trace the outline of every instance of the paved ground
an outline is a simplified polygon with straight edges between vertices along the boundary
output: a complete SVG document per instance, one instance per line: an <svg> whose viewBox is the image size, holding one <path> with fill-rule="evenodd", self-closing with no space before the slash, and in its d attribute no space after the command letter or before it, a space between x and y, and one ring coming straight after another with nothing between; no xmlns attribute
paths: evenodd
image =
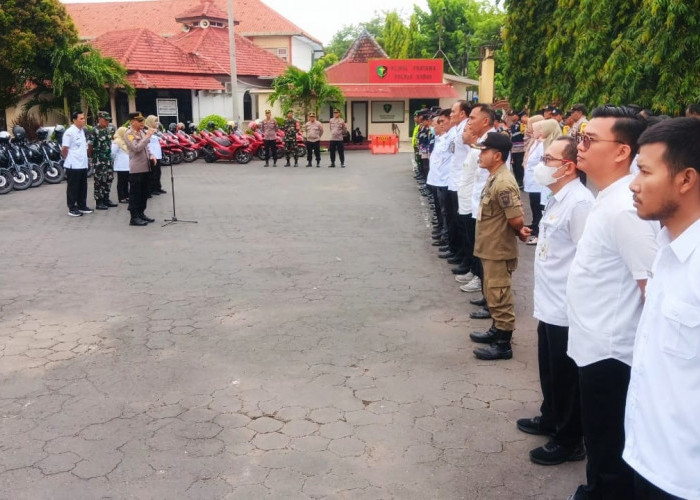
<svg viewBox="0 0 700 500"><path fill-rule="evenodd" d="M467 332L488 323L467 320L467 295L459 291L447 265L435 258L426 223L427 213L410 174L407 154L386 157L359 152L348 155L349 169L262 168L260 163L175 166L179 218L196 218L200 223L130 228L124 206L77 219L66 216L64 185L43 187L0 197L0 226L2 233L0 311L0 499L192 498L505 499L566 497L583 477L583 462L549 469L529 463L526 452L545 440L517 432L514 419L535 414L539 403L534 327L531 312L531 248L522 246L521 268L515 273L518 321L513 360L495 363L475 361ZM160 220L170 215L170 197L150 199L148 213Z"/></svg>

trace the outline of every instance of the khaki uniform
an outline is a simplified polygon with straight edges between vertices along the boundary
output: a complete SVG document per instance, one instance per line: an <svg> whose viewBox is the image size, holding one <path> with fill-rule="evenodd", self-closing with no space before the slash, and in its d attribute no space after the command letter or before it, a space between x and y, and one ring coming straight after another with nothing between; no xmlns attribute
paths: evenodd
<svg viewBox="0 0 700 500"><path fill-rule="evenodd" d="M484 295L496 328L505 331L513 331L515 327L515 319L513 298L511 286L511 276L517 267L518 249L517 237L507 220L523 216L520 192L516 180L505 164L490 175L482 192L477 215L474 255L481 259L484 273Z"/></svg>

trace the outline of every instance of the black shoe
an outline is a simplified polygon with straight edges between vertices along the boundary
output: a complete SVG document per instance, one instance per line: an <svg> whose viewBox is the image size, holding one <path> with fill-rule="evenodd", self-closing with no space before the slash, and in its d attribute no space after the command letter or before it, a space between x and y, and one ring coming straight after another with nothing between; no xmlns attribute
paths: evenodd
<svg viewBox="0 0 700 500"><path fill-rule="evenodd" d="M448 259L455 256L455 254L450 251L446 251L448 252L442 252L438 254L438 257L442 259Z"/></svg>
<svg viewBox="0 0 700 500"><path fill-rule="evenodd" d="M118 205L110 200L109 198L104 198L103 200L103 204L110 208L117 207Z"/></svg>
<svg viewBox="0 0 700 500"><path fill-rule="evenodd" d="M335 164L332 164L327 167L329 168L335 168Z"/></svg>
<svg viewBox="0 0 700 500"><path fill-rule="evenodd" d="M345 164L341 164L341 168L345 168L347 166Z"/></svg>
<svg viewBox="0 0 700 500"><path fill-rule="evenodd" d="M510 342L499 341L494 343L493 343L487 347L475 349L473 352L476 358L483 360L487 360L512 359L512 350Z"/></svg>
<svg viewBox="0 0 700 500"><path fill-rule="evenodd" d="M149 199L152 198L152 194L150 193L146 196L148 200Z"/></svg>
<svg viewBox="0 0 700 500"><path fill-rule="evenodd" d="M291 166L289 162L288 162L283 166L286 167L290 167Z"/></svg>
<svg viewBox="0 0 700 500"><path fill-rule="evenodd" d="M277 167L276 161L274 164L273 162L273 167Z"/></svg>
<svg viewBox="0 0 700 500"><path fill-rule="evenodd" d="M304 166L307 167L312 167L312 164L310 163L308 163Z"/></svg>
<svg viewBox="0 0 700 500"><path fill-rule="evenodd" d="M269 163L267 162L265 162L264 167L269 167Z"/></svg>
<svg viewBox="0 0 700 500"><path fill-rule="evenodd" d="M149 223L155 222L155 219L148 217L145 213L141 213L139 217L141 219Z"/></svg>
<svg viewBox="0 0 700 500"><path fill-rule="evenodd" d="M568 461L580 461L586 458L586 453L584 447L580 445L573 448L561 446L553 441L550 441L544 445L530 451L529 455L532 462L542 465L558 465Z"/></svg>
<svg viewBox="0 0 700 500"><path fill-rule="evenodd" d="M98 210L108 210L109 207L105 205L102 201L103 200L97 200L96 203L96 207L94 207Z"/></svg>
<svg viewBox="0 0 700 500"><path fill-rule="evenodd" d="M540 435L553 436L555 431L553 428L546 427L542 425L541 416L538 416L530 418L522 418L517 420L516 425L519 430L526 433L536 435Z"/></svg>
<svg viewBox="0 0 700 500"><path fill-rule="evenodd" d="M443 246L441 246L437 249L441 252L445 252L449 250L450 250L450 248L448 243L444 243Z"/></svg>
<svg viewBox="0 0 700 500"><path fill-rule="evenodd" d="M82 214L88 214L93 213L93 211L90 207L86 206L82 207L77 210Z"/></svg>
<svg viewBox="0 0 700 500"><path fill-rule="evenodd" d="M318 168L320 168L320 163L317 163L316 166Z"/></svg>
<svg viewBox="0 0 700 500"><path fill-rule="evenodd" d="M151 195L159 196L161 194L160 191L154 190L150 192L150 196Z"/></svg>
<svg viewBox="0 0 700 500"><path fill-rule="evenodd" d="M466 274L469 272L469 268L465 267L467 266L460 265L451 269L451 272L456 275L461 275Z"/></svg>
<svg viewBox="0 0 700 500"><path fill-rule="evenodd" d="M296 167L298 167L298 163L296 161L293 166Z"/></svg>
<svg viewBox="0 0 700 500"><path fill-rule="evenodd" d="M470 313L469 315L471 319L489 319L492 317L489 310L485 308L483 308L476 311Z"/></svg>
<svg viewBox="0 0 700 500"><path fill-rule="evenodd" d="M120 199L119 202L121 204L128 204L129 202L129 198L127 197L128 198Z"/></svg>
<svg viewBox="0 0 700 500"><path fill-rule="evenodd" d="M475 299L469 300L469 303L476 306L483 307L487 305L485 298L482 298L477 300Z"/></svg>
<svg viewBox="0 0 700 500"><path fill-rule="evenodd" d="M161 188L157 190L159 194L167 194L167 191Z"/></svg>
<svg viewBox="0 0 700 500"><path fill-rule="evenodd" d="M498 331L493 324L488 331L484 332L472 332L470 335L470 339L474 342L479 343L490 344L496 340L496 335Z"/></svg>
<svg viewBox="0 0 700 500"><path fill-rule="evenodd" d="M455 264L460 264L464 259L462 256L456 255L455 256L447 259L447 262L450 264L457 265Z"/></svg>
<svg viewBox="0 0 700 500"><path fill-rule="evenodd" d="M449 247L447 242L443 240L435 240L437 241L433 241L431 245L433 246L440 247L439 249L441 252L449 250Z"/></svg>
<svg viewBox="0 0 700 500"><path fill-rule="evenodd" d="M148 223L140 218L138 217L132 218L134 217L132 217L129 224L131 226L146 226Z"/></svg>

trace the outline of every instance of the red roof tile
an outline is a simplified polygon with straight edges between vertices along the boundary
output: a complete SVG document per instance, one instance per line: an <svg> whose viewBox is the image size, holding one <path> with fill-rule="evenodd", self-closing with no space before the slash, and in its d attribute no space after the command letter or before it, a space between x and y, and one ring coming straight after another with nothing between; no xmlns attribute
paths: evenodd
<svg viewBox="0 0 700 500"><path fill-rule="evenodd" d="M175 20L176 17L192 9L193 0L146 0L135 2L124 1L120 2L70 3L64 5L74 22L81 38L88 39L96 38L107 31L136 28L146 28L157 31L162 36L172 36L182 31L182 25ZM236 28L236 32L242 36L283 35L301 35L319 43L315 38L259 0L234 0L234 9L236 21L240 23ZM228 12L228 0L213 0L218 11Z"/></svg>
<svg viewBox="0 0 700 500"><path fill-rule="evenodd" d="M229 45L228 30L219 28L195 28L189 32L179 34L169 40L186 53L196 56L196 58L207 62L210 66L218 68L218 72L224 74L230 74ZM287 63L271 53L259 47L249 40L235 34L236 54L236 67L238 75L243 76L276 77L283 73L287 67Z"/></svg>
<svg viewBox="0 0 700 500"><path fill-rule="evenodd" d="M133 73L128 73L127 80L136 88L184 89L203 90L224 90L224 85L215 78L211 76L197 75L189 75L169 74L150 72L142 72L138 71Z"/></svg>
<svg viewBox="0 0 700 500"><path fill-rule="evenodd" d="M228 13L215 6L212 0L201 0L200 5L193 7L185 12L176 15L175 18L178 23L184 20L195 18L204 18L210 20L215 19L228 21Z"/></svg>
<svg viewBox="0 0 700 500"><path fill-rule="evenodd" d="M387 59L389 57L383 49L366 29L364 29L346 52L340 62L353 62L357 63L362 62L366 62L370 59Z"/></svg>

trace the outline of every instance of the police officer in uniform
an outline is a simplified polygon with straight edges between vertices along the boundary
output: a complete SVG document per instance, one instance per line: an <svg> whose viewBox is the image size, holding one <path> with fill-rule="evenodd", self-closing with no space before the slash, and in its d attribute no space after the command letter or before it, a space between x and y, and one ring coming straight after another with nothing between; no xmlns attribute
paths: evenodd
<svg viewBox="0 0 700 500"><path fill-rule="evenodd" d="M515 179L505 163L512 145L511 141L506 135L496 132L489 132L484 140L471 147L480 149L479 166L489 171L489 176L482 192L476 218L476 237L474 255L481 259L484 276L484 295L494 323L486 333L475 332L469 335L473 342L491 344L487 347L474 350L475 356L480 359L492 360L512 358L511 339L515 324L514 306L511 285L511 275L517 266L518 249L517 238L525 241L530 234L530 229L525 226L519 188Z"/></svg>
<svg viewBox="0 0 700 500"><path fill-rule="evenodd" d="M333 109L333 118L330 119L329 124L331 135L329 148L331 163L328 168L334 168L335 166L336 151L337 151L341 164L342 169L346 167L345 162L343 137L347 130L345 122L341 117L339 109Z"/></svg>
<svg viewBox="0 0 700 500"><path fill-rule="evenodd" d="M106 210L111 207L117 207L116 203L112 202L109 198L114 175L111 153L113 130L110 125L111 117L109 113L101 110L98 114L98 122L94 130L92 144L92 156L94 171L94 197L96 201L96 209L101 210Z"/></svg>
<svg viewBox="0 0 700 500"><path fill-rule="evenodd" d="M290 155L293 154L294 158L294 167L298 167L297 138L297 134L300 129L299 122L293 118L293 112L291 109L286 112L286 119L283 124L283 128L285 135L286 164L283 166L288 167L290 166Z"/></svg>
<svg viewBox="0 0 700 500"><path fill-rule="evenodd" d="M265 157L265 167L269 166L270 155L273 160L273 167L277 167L276 163L277 159L276 150L277 149L276 142L278 126L276 120L271 117L271 110L265 110L265 118L260 125L261 133L263 137Z"/></svg>
<svg viewBox="0 0 700 500"><path fill-rule="evenodd" d="M307 163L306 167L312 167L312 155L315 155L317 169L320 165L320 140L323 134L323 127L321 123L316 120L316 114L312 111L309 115L309 120L305 125L307 137L306 141L307 153Z"/></svg>
<svg viewBox="0 0 700 500"><path fill-rule="evenodd" d="M135 226L144 226L155 220L144 214L150 189L149 176L151 165L155 163L155 159L149 152L148 147L151 137L156 130L152 127L144 131L145 123L145 117L139 111L129 114L130 126L127 130L124 141L129 152L129 179L130 191L128 208L131 214L130 225Z"/></svg>

